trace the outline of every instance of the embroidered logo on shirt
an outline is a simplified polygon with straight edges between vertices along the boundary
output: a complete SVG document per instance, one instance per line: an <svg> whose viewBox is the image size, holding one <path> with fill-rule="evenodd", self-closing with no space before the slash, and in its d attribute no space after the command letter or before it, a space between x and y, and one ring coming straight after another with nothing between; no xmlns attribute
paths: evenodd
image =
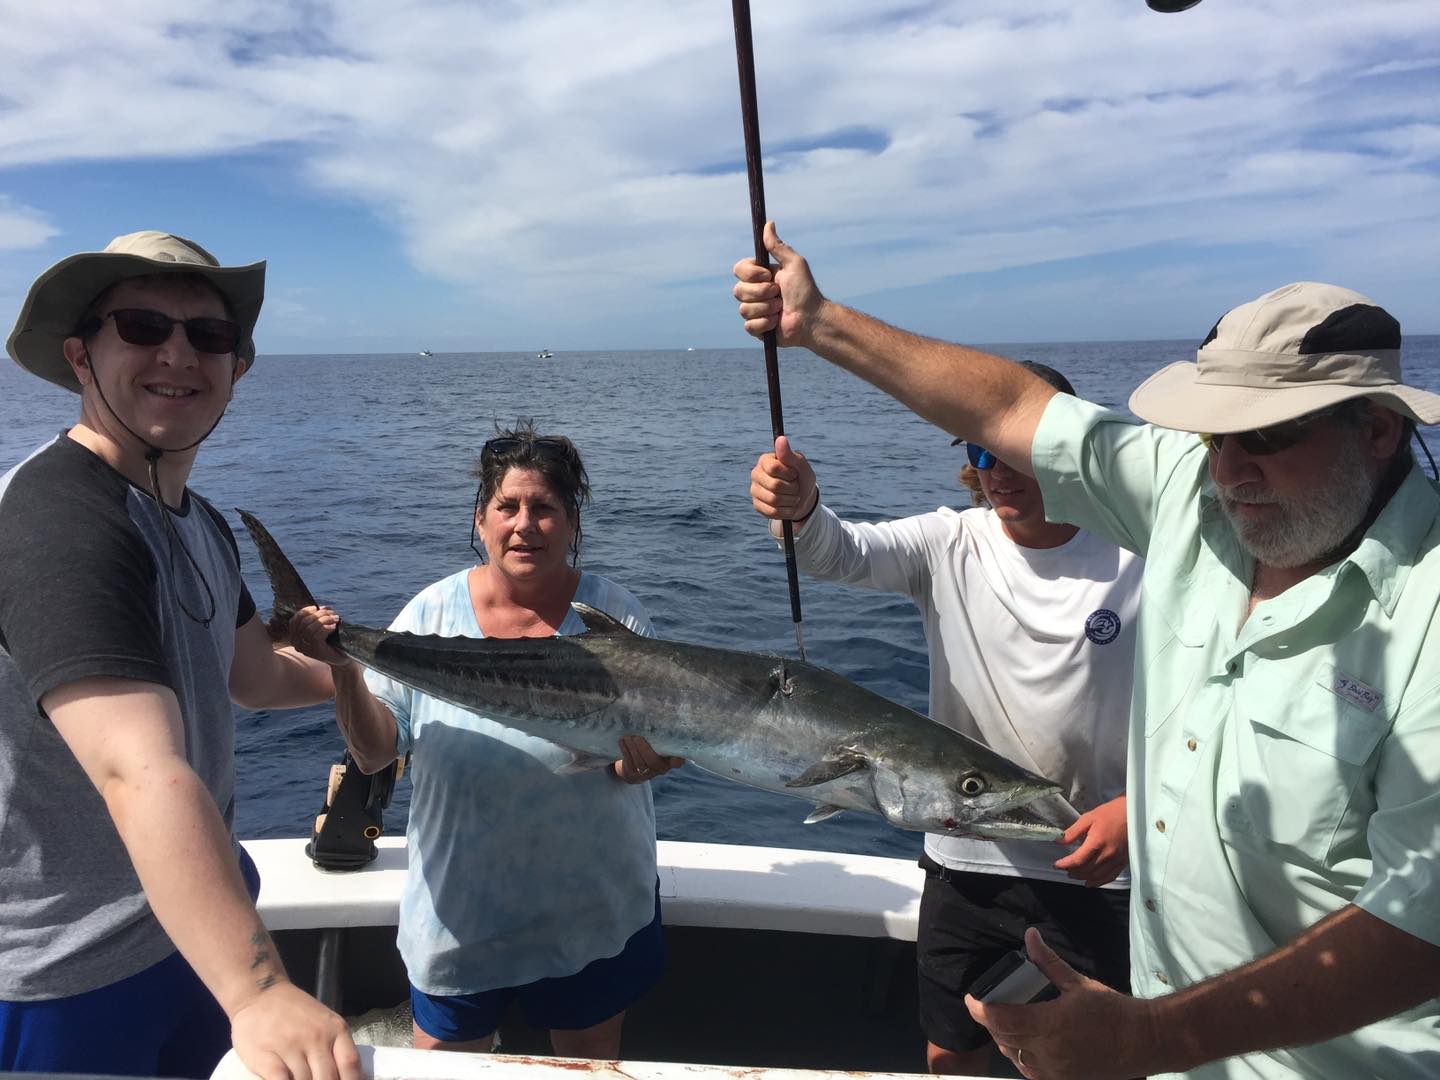
<svg viewBox="0 0 1440 1080"><path fill-rule="evenodd" d="M1121 618L1112 610L1101 608L1094 611L1086 619L1084 628L1086 636L1093 644L1102 645L1112 642L1119 636L1122 626Z"/></svg>
<svg viewBox="0 0 1440 1080"><path fill-rule="evenodd" d="M1330 688L1332 692L1366 711L1373 712L1380 704L1384 697L1381 693L1358 679L1336 672Z"/></svg>

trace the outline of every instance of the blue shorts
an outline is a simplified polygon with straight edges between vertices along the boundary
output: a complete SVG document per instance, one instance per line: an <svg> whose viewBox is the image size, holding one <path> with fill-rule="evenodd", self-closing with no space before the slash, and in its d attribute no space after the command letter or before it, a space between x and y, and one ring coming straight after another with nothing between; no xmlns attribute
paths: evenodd
<svg viewBox="0 0 1440 1080"><path fill-rule="evenodd" d="M657 886L654 920L631 936L618 955L593 961L573 975L541 979L525 985L454 996L429 995L411 985L411 1000L415 1023L433 1038L449 1042L480 1040L494 1033L511 1001L517 998L531 1027L549 1030L584 1030L621 1013L658 983L664 967L665 951Z"/></svg>
<svg viewBox="0 0 1440 1080"><path fill-rule="evenodd" d="M0 1071L208 1078L231 1044L229 1019L178 951L155 965L118 982L77 995L41 1001L0 1002ZM259 893L259 872L243 848L240 857L241 869L253 900Z"/></svg>

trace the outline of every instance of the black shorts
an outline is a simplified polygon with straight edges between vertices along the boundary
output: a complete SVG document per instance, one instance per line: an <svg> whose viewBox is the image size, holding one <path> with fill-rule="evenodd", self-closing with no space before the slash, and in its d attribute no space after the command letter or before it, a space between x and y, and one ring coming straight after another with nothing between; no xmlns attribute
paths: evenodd
<svg viewBox="0 0 1440 1080"><path fill-rule="evenodd" d="M1122 992L1129 993L1128 890L1094 889L1064 882L951 870L922 855L919 864L927 872L918 922L917 957L920 1023L929 1043L958 1053L978 1049L989 1041L988 1032L971 1019L963 998L974 980L1006 952L1023 947L1023 932L1030 926L1038 927L1046 943L1075 969Z"/></svg>

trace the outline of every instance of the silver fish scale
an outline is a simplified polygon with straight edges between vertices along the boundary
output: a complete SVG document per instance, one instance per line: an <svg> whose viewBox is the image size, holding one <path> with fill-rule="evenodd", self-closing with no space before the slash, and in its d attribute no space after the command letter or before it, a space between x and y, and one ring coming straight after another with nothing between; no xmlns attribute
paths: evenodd
<svg viewBox="0 0 1440 1080"><path fill-rule="evenodd" d="M723 759L722 775L737 776L745 763L770 760L769 777L782 784L813 764L815 748L848 734L792 703L779 689L782 659L735 653L723 668L702 655L716 650L624 634L597 634L523 639L461 638L406 634L342 626L340 647L358 661L446 701L580 751L614 755L621 734L643 734L660 754Z"/></svg>

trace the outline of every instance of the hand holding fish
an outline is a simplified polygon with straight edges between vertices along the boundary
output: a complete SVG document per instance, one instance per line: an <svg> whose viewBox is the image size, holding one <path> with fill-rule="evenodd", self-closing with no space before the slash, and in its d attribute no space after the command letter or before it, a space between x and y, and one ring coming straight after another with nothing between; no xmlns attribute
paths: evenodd
<svg viewBox="0 0 1440 1080"><path fill-rule="evenodd" d="M1025 1077L1047 1080L1104 1080L1149 1075L1161 1061L1163 1042L1155 1019L1155 1001L1127 996L1077 972L1050 949L1033 926L1025 934L1026 954L1060 992L1060 997L1032 1005L986 1004L967 994L965 1003L973 1019L988 1029L998 1047Z"/></svg>
<svg viewBox="0 0 1440 1080"><path fill-rule="evenodd" d="M1067 845L1080 844L1077 849L1054 863L1055 868L1066 871L1069 877L1082 881L1088 887L1098 887L1113 881L1128 865L1128 842L1126 812L1126 798L1122 795L1081 815L1055 843Z"/></svg>
<svg viewBox="0 0 1440 1080"><path fill-rule="evenodd" d="M779 436L775 442L775 450L761 455L751 473L750 492L753 506L761 515L774 520L797 520L806 517L818 504L819 492L814 471L804 455L792 449L788 436Z"/></svg>
<svg viewBox="0 0 1440 1080"><path fill-rule="evenodd" d="M619 741L622 756L612 764L612 773L621 781L631 784L648 782L685 763L685 758L659 755L642 735L624 735Z"/></svg>
<svg viewBox="0 0 1440 1080"><path fill-rule="evenodd" d="M297 611L290 621L290 641L294 648L303 655L336 667L343 667L352 663L350 658L327 643L327 639L339 624L340 618L334 610L328 607L307 606Z"/></svg>
<svg viewBox="0 0 1440 1080"><path fill-rule="evenodd" d="M822 316L827 301L818 288L804 258L778 237L773 220L765 225L764 242L776 265L773 269L761 266L751 257L734 264L733 272L738 281L733 291L748 333L758 337L772 330L777 331L777 343L784 346L807 346L811 342L815 326Z"/></svg>

